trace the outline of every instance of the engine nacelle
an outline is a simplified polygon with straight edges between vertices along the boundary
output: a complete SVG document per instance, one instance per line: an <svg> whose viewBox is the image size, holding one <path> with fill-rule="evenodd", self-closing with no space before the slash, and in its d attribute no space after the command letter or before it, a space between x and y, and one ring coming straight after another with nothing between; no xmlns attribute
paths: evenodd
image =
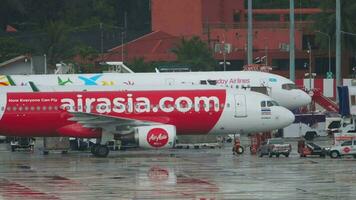
<svg viewBox="0 0 356 200"><path fill-rule="evenodd" d="M146 148L156 149L167 148L173 148L175 144L176 138L176 130L175 126L171 125L154 125L150 126L139 126L134 128L134 132L130 134L124 135L120 135L118 139L119 139L124 142L132 142L137 143L139 147Z"/></svg>

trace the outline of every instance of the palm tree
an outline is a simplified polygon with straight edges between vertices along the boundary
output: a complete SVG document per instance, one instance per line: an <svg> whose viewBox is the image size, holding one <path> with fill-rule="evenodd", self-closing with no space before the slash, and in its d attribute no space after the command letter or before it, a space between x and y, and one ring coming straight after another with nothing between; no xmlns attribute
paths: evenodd
<svg viewBox="0 0 356 200"><path fill-rule="evenodd" d="M216 63L215 59L213 57L211 52L208 47L209 46L198 37L196 36L195 36L190 39L187 39L183 38L173 51L173 53L175 53L177 57L177 61L181 63L187 64L191 66L193 71L204 71L213 70Z"/></svg>
<svg viewBox="0 0 356 200"><path fill-rule="evenodd" d="M336 36L335 32L336 28L336 11L335 13L336 5L336 0L321 0L320 8L324 11L319 14L312 17L315 22L313 29L314 31L318 31L326 33L330 36L331 42L331 51L333 52L336 46L335 42ZM341 5L341 30L345 33L356 33L356 21L354 20L356 16L355 9L356 11L356 1L340 0ZM351 34L342 34L341 36L342 60L341 58L342 65L342 69L344 76L350 72L351 72L350 56L356 49L356 36ZM322 34L316 34L315 40L317 45L324 50L328 48L328 42Z"/></svg>
<svg viewBox="0 0 356 200"><path fill-rule="evenodd" d="M314 16L313 17L316 23L313 27L315 31L320 31L329 34L331 38L333 46L335 43L335 38L336 20L336 16L335 9L336 5L335 0L325 0L321 2L320 7L324 12ZM356 17L356 1L341 0L341 31L347 32L356 33L356 21L354 20ZM356 41L356 37L351 35L343 34L342 37L342 45L343 49L351 51L355 49ZM328 44L323 35L316 35L316 40L320 47L326 49Z"/></svg>

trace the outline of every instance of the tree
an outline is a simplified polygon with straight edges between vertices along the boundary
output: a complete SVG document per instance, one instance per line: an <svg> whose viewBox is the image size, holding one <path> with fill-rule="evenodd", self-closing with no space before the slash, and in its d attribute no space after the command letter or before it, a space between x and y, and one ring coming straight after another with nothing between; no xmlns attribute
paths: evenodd
<svg viewBox="0 0 356 200"><path fill-rule="evenodd" d="M335 32L336 28L336 11L335 13L336 5L336 0L325 0L320 4L320 8L324 11L319 14L312 17L315 22L313 26L313 31L320 31L326 33L330 36L331 42L331 51L335 51L336 41L336 36ZM341 0L341 31L347 32L356 33L356 24L355 20L356 14L354 11L356 8L356 1ZM351 71L349 60L350 61L349 57L356 49L356 36L345 34L341 34L341 56L342 56L341 60L343 68L342 71ZM328 39L324 35L320 34L315 34L315 42L320 48L325 50L328 49Z"/></svg>
<svg viewBox="0 0 356 200"><path fill-rule="evenodd" d="M23 16L25 12L25 6L24 6L22 1L20 0L3 0L1 1L0 12L0 30L4 30L6 26L7 25L8 25L12 22L17 21L21 21Z"/></svg>
<svg viewBox="0 0 356 200"><path fill-rule="evenodd" d="M204 71L213 70L216 64L216 62L212 55L211 51L209 50L208 45L204 42L199 38L199 37L195 36L190 39L188 39L182 38L182 39L179 44L177 44L175 48L171 51L176 54L178 62L190 65L191 66L193 71Z"/></svg>
<svg viewBox="0 0 356 200"><path fill-rule="evenodd" d="M315 31L319 31L324 32L330 35L332 41L331 43L335 48L335 39L336 19L336 15L335 11L336 5L335 0L326 0L321 2L320 7L323 11L323 12L311 18L315 21L315 25L313 27ZM356 33L356 23L354 19L356 18L356 12L354 12L356 9L356 1L341 0L341 30L347 32ZM351 50L355 50L356 42L356 37L348 35L342 34L342 45L343 49ZM323 35L316 34L316 40L317 44L319 44L321 48L326 49L328 48L328 42Z"/></svg>
<svg viewBox="0 0 356 200"><path fill-rule="evenodd" d="M11 37L2 37L4 38L0 38L0 63L18 56L31 53L31 49L22 43L19 42L15 39Z"/></svg>
<svg viewBox="0 0 356 200"><path fill-rule="evenodd" d="M92 61L98 57L99 53L97 50L90 46L84 44L80 44L74 47L74 52L75 54L80 56L82 58L80 59Z"/></svg>
<svg viewBox="0 0 356 200"><path fill-rule="evenodd" d="M50 67L54 68L55 64L65 59L69 58L74 55L73 54L73 48L68 38L68 28L66 24L65 25L62 21L59 21L55 22L50 22L46 27L46 32L43 38L42 44L43 52L45 52L47 56L49 65Z"/></svg>
<svg viewBox="0 0 356 200"><path fill-rule="evenodd" d="M144 58L134 58L133 60L128 63L128 66L132 71L137 72L152 72L156 71L154 69L155 67L153 63L146 63L144 60Z"/></svg>

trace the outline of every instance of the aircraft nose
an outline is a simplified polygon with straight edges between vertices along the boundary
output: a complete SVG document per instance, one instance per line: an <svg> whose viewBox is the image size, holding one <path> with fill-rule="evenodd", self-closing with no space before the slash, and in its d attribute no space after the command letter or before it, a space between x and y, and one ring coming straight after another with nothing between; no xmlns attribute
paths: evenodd
<svg viewBox="0 0 356 200"><path fill-rule="evenodd" d="M311 98L306 92L302 91L301 90L301 94L299 94L297 98L300 99L301 105L302 106L304 106L310 104L312 99Z"/></svg>
<svg viewBox="0 0 356 200"><path fill-rule="evenodd" d="M283 113L282 111L281 116L282 126L286 126L284 127L288 126L293 123L295 119L295 115L289 110L285 108L281 108L283 109Z"/></svg>
<svg viewBox="0 0 356 200"><path fill-rule="evenodd" d="M299 108L303 106L305 106L311 103L311 99L312 100L310 96L305 92L301 90L300 91L296 96L295 94L293 101L290 102L291 104L288 108L290 107L292 110L295 109Z"/></svg>

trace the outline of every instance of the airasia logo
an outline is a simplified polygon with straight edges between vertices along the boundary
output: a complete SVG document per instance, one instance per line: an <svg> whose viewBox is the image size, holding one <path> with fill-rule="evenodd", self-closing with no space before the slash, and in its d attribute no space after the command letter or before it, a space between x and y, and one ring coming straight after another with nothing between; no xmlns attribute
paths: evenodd
<svg viewBox="0 0 356 200"><path fill-rule="evenodd" d="M168 134L166 130L161 128L154 128L150 130L147 135L147 142L153 147L159 148L162 147L168 143Z"/></svg>
<svg viewBox="0 0 356 200"><path fill-rule="evenodd" d="M130 93L124 97L108 98L104 97L96 98L86 97L81 94L77 94L75 98L64 98L60 99L61 103L61 108L71 111L91 113L93 110L101 114L114 112L115 113L146 113L153 112L155 113L160 111L168 113L175 111L183 112L183 113L191 111L200 112L202 109L206 112L212 111L219 112L220 108L220 99L216 96L196 96L190 97L186 96L174 97L161 97L157 102L153 102L150 98L146 97L135 97ZM42 99L33 99L39 102Z"/></svg>
<svg viewBox="0 0 356 200"><path fill-rule="evenodd" d="M346 147L342 150L346 153L348 153L352 150L348 147Z"/></svg>

